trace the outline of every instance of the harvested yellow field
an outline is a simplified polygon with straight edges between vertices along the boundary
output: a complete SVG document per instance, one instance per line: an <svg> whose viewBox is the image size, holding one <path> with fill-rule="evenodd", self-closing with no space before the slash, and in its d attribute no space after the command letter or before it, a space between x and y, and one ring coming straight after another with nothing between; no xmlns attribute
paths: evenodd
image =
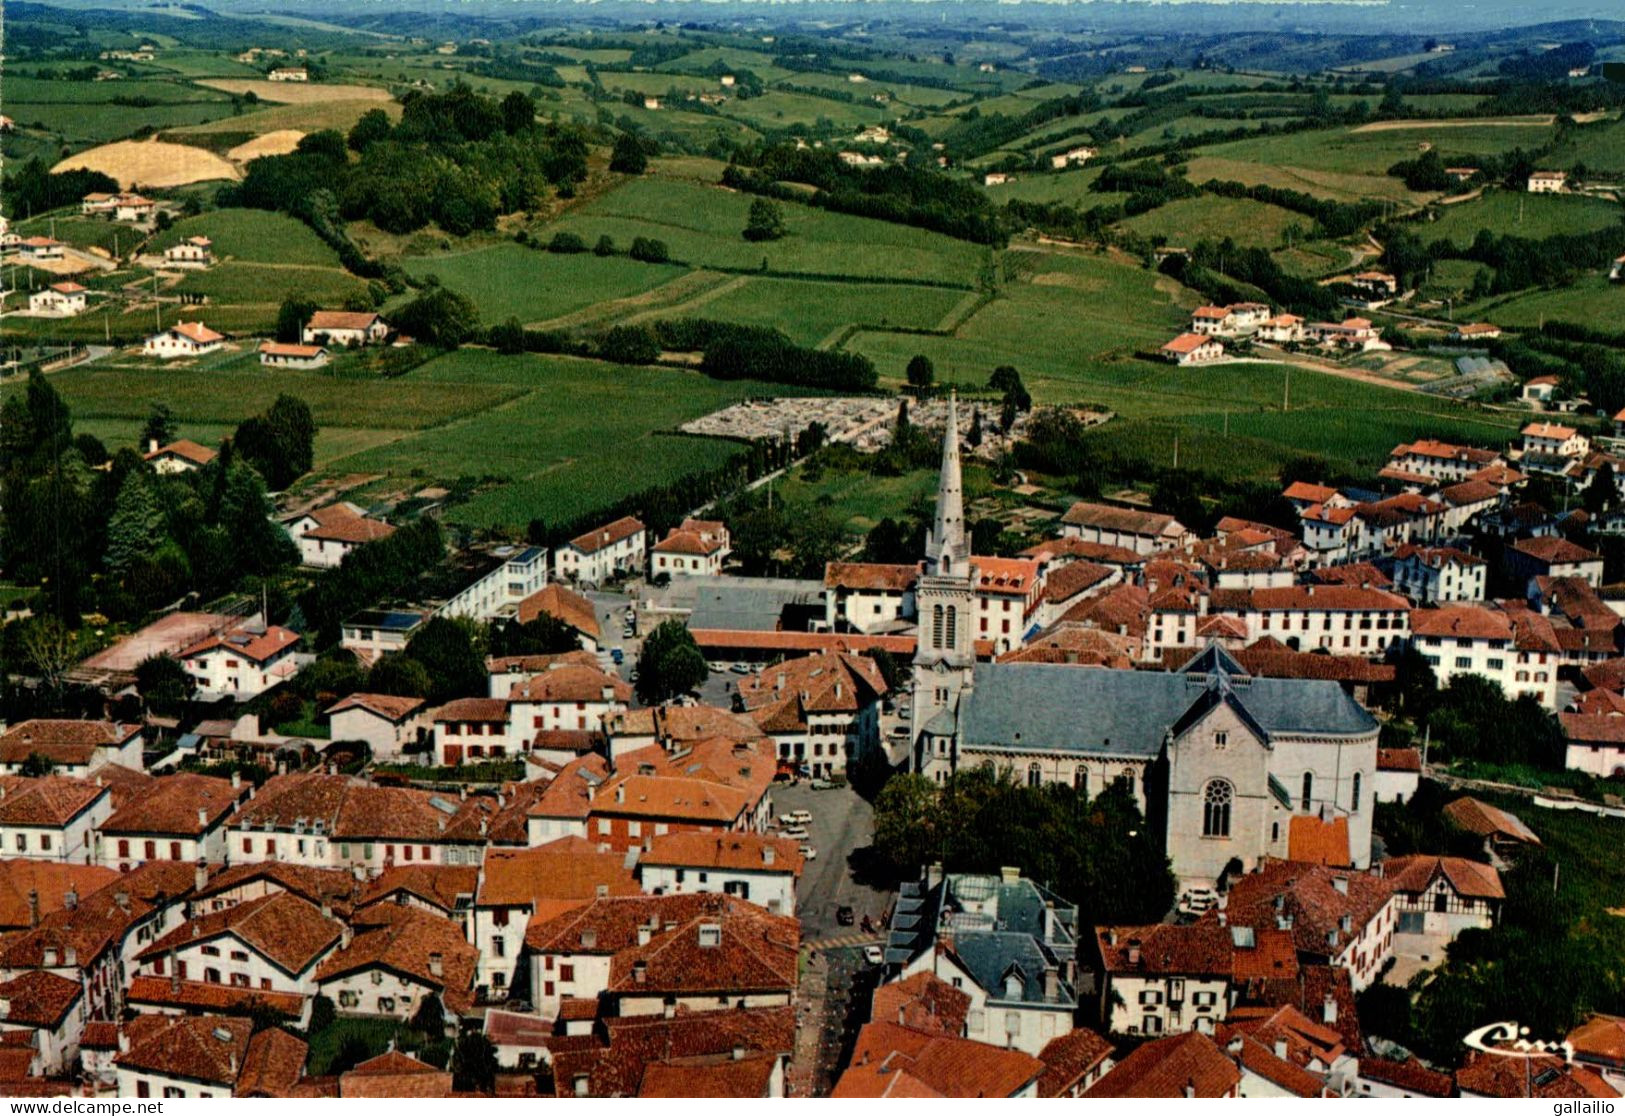
<svg viewBox="0 0 1625 1116"><path fill-rule="evenodd" d="M263 79L228 79L202 79L198 84L233 94L245 94L252 91L261 101L294 104L324 103L339 100L387 101L392 99L388 90L376 87L345 84L274 82Z"/></svg>
<svg viewBox="0 0 1625 1116"><path fill-rule="evenodd" d="M243 164L260 157L281 155L293 152L306 133L292 129L285 129L266 133L233 148L227 153L227 157L235 163Z"/></svg>
<svg viewBox="0 0 1625 1116"><path fill-rule="evenodd" d="M95 170L114 178L122 188L179 186L201 181L240 178L240 172L236 166L220 156L201 148L157 141L119 141L83 151L60 162L52 168L53 172L81 169Z"/></svg>
<svg viewBox="0 0 1625 1116"><path fill-rule="evenodd" d="M1351 129L1357 133L1379 132L1428 128L1473 128L1490 126L1509 127L1548 127L1555 123L1555 116L1547 114L1497 118L1474 118L1445 120L1431 119L1421 119L1387 120L1370 123Z"/></svg>
<svg viewBox="0 0 1625 1116"><path fill-rule="evenodd" d="M171 129L170 134L199 135L221 133L247 133L258 135L290 130L305 133L331 128L347 132L365 112L379 108L393 120L399 120L403 107L397 102L376 102L357 100L338 100L329 102L275 105L237 116L228 116L203 124Z"/></svg>

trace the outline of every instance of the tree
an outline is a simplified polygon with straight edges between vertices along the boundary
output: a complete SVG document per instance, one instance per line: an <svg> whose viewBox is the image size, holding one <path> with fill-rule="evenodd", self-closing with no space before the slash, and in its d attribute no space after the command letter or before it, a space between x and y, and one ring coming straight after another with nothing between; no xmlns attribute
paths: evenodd
<svg viewBox="0 0 1625 1116"><path fill-rule="evenodd" d="M131 470L123 480L107 530L107 547L104 560L107 570L116 577L123 577L139 559L152 551L165 538L165 518L146 475L140 471Z"/></svg>
<svg viewBox="0 0 1625 1116"><path fill-rule="evenodd" d="M389 117L383 109L370 109L361 116L348 134L347 143L349 148L358 152L363 152L374 143L387 139L393 130Z"/></svg>
<svg viewBox="0 0 1625 1116"><path fill-rule="evenodd" d="M664 240L639 236L634 239L629 250L629 257L640 262L653 263L664 263L670 261L669 250Z"/></svg>
<svg viewBox="0 0 1625 1116"><path fill-rule="evenodd" d="M265 484L258 473L244 465L235 463L228 467L218 513L217 526L224 539L225 568L212 569L219 589L228 586L245 574L269 574L298 560L298 549L274 518L275 510L267 494Z"/></svg>
<svg viewBox="0 0 1625 1116"><path fill-rule="evenodd" d="M307 1035L315 1035L321 1033L336 1021L336 1008L332 999L321 993L312 998L310 1018Z"/></svg>
<svg viewBox="0 0 1625 1116"><path fill-rule="evenodd" d="M546 248L550 252L565 254L574 254L587 251L584 240L577 234L565 231L554 234Z"/></svg>
<svg viewBox="0 0 1625 1116"><path fill-rule="evenodd" d="M453 1051L450 1066L453 1076L453 1089L466 1092L476 1092L488 1094L494 1092L497 1064L496 1047L484 1033L470 1030L459 1037Z"/></svg>
<svg viewBox="0 0 1625 1116"><path fill-rule="evenodd" d="M599 236L593 250L595 256L606 257L614 255L615 251L615 246L613 238L607 234Z"/></svg>
<svg viewBox="0 0 1625 1116"><path fill-rule="evenodd" d="M1610 461L1604 460L1582 492L1582 505L1590 515L1595 516L1605 512L1618 498L1615 473Z"/></svg>
<svg viewBox="0 0 1625 1116"><path fill-rule="evenodd" d="M163 446L175 441L178 432L174 415L170 407L165 403L160 401L152 404L140 436L140 446L145 450L154 446Z"/></svg>
<svg viewBox="0 0 1625 1116"><path fill-rule="evenodd" d="M909 385L919 394L923 394L931 388L934 380L934 366L930 359L921 353L910 359L906 368L906 378Z"/></svg>
<svg viewBox="0 0 1625 1116"><path fill-rule="evenodd" d="M654 705L698 687L709 675L708 666L692 635L681 621L671 620L660 624L645 640L638 661L639 676L636 685L637 694L645 704Z"/></svg>
<svg viewBox="0 0 1625 1116"><path fill-rule="evenodd" d="M366 688L368 692L407 697L428 697L433 684L426 668L421 663L406 655L395 654L382 657L371 669L367 677Z"/></svg>
<svg viewBox="0 0 1625 1116"><path fill-rule="evenodd" d="M431 991L420 999L419 1004L408 1025L426 1036L443 1037L445 1029L445 1012L440 997Z"/></svg>
<svg viewBox="0 0 1625 1116"><path fill-rule="evenodd" d="M434 287L426 291L395 313L396 324L405 332L424 342L444 348L455 348L476 337L481 326L477 305L461 294L444 287Z"/></svg>
<svg viewBox="0 0 1625 1116"><path fill-rule="evenodd" d="M575 629L548 613L543 612L523 625L516 620L493 622L489 638L489 654L496 656L556 654L580 649L580 637Z"/></svg>
<svg viewBox="0 0 1625 1116"><path fill-rule="evenodd" d="M525 339L523 326L516 317L510 317L505 323L491 327L488 336L488 343L500 353L507 355L515 355L525 351Z"/></svg>
<svg viewBox="0 0 1625 1116"><path fill-rule="evenodd" d="M643 144L638 138L629 133L621 133L616 139L613 147L609 168L612 172L636 175L643 174L647 167L648 157Z"/></svg>
<svg viewBox="0 0 1625 1116"><path fill-rule="evenodd" d="M39 752L30 752L18 769L18 774L24 778L41 778L51 775L55 769L55 765L51 758Z"/></svg>
<svg viewBox="0 0 1625 1116"><path fill-rule="evenodd" d="M275 328L276 340L286 343L296 344L301 342L304 327L319 307L314 301L297 294L288 294L279 307Z"/></svg>
<svg viewBox="0 0 1625 1116"><path fill-rule="evenodd" d="M35 616L24 622L20 632L21 647L24 661L40 680L42 688L55 700L63 689L65 675L76 660L73 635L55 615Z"/></svg>
<svg viewBox="0 0 1625 1116"><path fill-rule="evenodd" d="M751 204L743 235L746 240L754 242L776 240L782 238L787 231L781 206L776 202L766 198L756 198Z"/></svg>
<svg viewBox="0 0 1625 1116"><path fill-rule="evenodd" d="M602 359L622 364L633 365L652 364L658 362L661 352L661 346L653 331L646 326L630 325L614 326L602 335L598 342L598 354Z"/></svg>
<svg viewBox="0 0 1625 1116"><path fill-rule="evenodd" d="M487 688L487 678L483 657L475 646L469 631L462 623L438 616L431 619L416 632L408 643L406 654L424 667L430 681L428 697L435 705L459 697L483 696Z"/></svg>
<svg viewBox="0 0 1625 1116"><path fill-rule="evenodd" d="M499 105L504 129L507 134L512 135L531 130L535 126L536 106L531 97L525 93L517 90L508 94Z"/></svg>
<svg viewBox="0 0 1625 1116"><path fill-rule="evenodd" d="M915 874L921 866L940 854L936 841L935 826L938 794L936 785L924 775L906 774L895 776L885 784L875 801L875 818L873 846L889 870L899 879Z"/></svg>
<svg viewBox="0 0 1625 1116"><path fill-rule="evenodd" d="M311 469L314 461L314 440L318 429L308 404L294 396L282 393L263 415L251 417L239 425L233 439L238 456L256 469L272 489L280 491Z"/></svg>

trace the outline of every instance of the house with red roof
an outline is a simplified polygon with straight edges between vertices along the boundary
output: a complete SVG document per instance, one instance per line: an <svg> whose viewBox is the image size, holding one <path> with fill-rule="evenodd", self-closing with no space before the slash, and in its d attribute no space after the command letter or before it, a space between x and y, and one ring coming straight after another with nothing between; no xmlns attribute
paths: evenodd
<svg viewBox="0 0 1625 1116"><path fill-rule="evenodd" d="M1373 796L1375 802L1408 801L1419 787L1421 768L1421 754L1419 749L1412 747L1378 747L1376 774L1373 780Z"/></svg>
<svg viewBox="0 0 1625 1116"><path fill-rule="evenodd" d="M1353 989L1359 991L1374 981L1392 950L1398 910L1393 883L1379 874L1283 860L1266 860L1259 870L1240 877L1231 885L1226 913L1231 926L1253 928L1256 933L1278 929L1290 932L1301 962L1317 962L1348 970Z"/></svg>
<svg viewBox="0 0 1625 1116"><path fill-rule="evenodd" d="M1119 1062L1084 1094L1085 1098L1232 1098L1238 1096L1242 1074L1236 1063L1207 1035L1195 1031L1153 1040L1141 1045Z"/></svg>
<svg viewBox="0 0 1625 1116"><path fill-rule="evenodd" d="M0 1048L25 1043L33 1048L36 1060L31 1076L63 1074L70 1065L86 1021L85 999L79 979L32 969L0 983L0 1001L7 1008L0 1016Z"/></svg>
<svg viewBox="0 0 1625 1116"><path fill-rule="evenodd" d="M1224 344L1215 337L1195 332L1187 332L1177 336L1161 347L1160 354L1166 360L1179 366L1188 366L1214 362L1224 358Z"/></svg>
<svg viewBox="0 0 1625 1116"><path fill-rule="evenodd" d="M259 363L264 367L312 370L326 366L331 361L331 354L325 346L269 341L263 341L258 348Z"/></svg>
<svg viewBox="0 0 1625 1116"><path fill-rule="evenodd" d="M1410 641L1434 670L1438 684L1442 686L1458 673L1475 673L1498 683L1510 701L1528 693L1548 709L1556 709L1557 675L1563 649L1554 625L1548 617L1526 610L1516 612L1481 605L1461 604L1413 611L1410 618Z"/></svg>
<svg viewBox="0 0 1625 1116"><path fill-rule="evenodd" d="M1291 650L1309 651L1320 650L1334 654L1381 657L1392 643L1403 642L1409 628L1410 602L1398 594L1381 589L1311 583L1286 587L1243 590L1217 589L1212 592L1209 607L1212 614L1235 616L1247 625L1249 643L1264 638L1277 638Z"/></svg>
<svg viewBox="0 0 1625 1116"><path fill-rule="evenodd" d="M375 760L399 757L408 746L416 743L428 726L424 715L428 704L420 698L358 692L350 694L325 710L332 740L358 740L367 743Z"/></svg>
<svg viewBox="0 0 1625 1116"><path fill-rule="evenodd" d="M284 528L299 547L301 564L317 568L335 568L359 546L388 537L394 533L395 528L383 520L370 517L363 508L348 502L339 502L320 508L311 509L283 523Z"/></svg>
<svg viewBox="0 0 1625 1116"><path fill-rule="evenodd" d="M736 701L774 742L779 762L809 769L813 777L822 778L845 773L850 762L880 747L879 706L889 689L874 659L841 651L828 651L782 661L738 681Z"/></svg>
<svg viewBox="0 0 1625 1116"><path fill-rule="evenodd" d="M51 761L53 774L84 778L103 765L113 764L135 771L143 771L143 726L98 720L28 719L0 732L0 774L15 775L32 756L39 755Z"/></svg>
<svg viewBox="0 0 1625 1116"><path fill-rule="evenodd" d="M1194 1030L1212 1034L1225 1017L1232 1001L1231 988L1235 944L1231 927L1213 919L1186 925L1105 926L1094 929L1092 962L1098 969L1099 1019L1111 1034L1157 1036ZM1250 928L1237 928L1250 935Z"/></svg>
<svg viewBox="0 0 1625 1116"><path fill-rule="evenodd" d="M216 451L189 440L182 439L160 446L155 439L149 441L145 458L161 476L194 471L213 461L217 455Z"/></svg>
<svg viewBox="0 0 1625 1116"><path fill-rule="evenodd" d="M596 608L590 599L555 581L519 602L515 619L521 624L529 623L544 614L574 630L578 635L581 651L596 652L602 639L602 632ZM506 696L493 690L491 696Z"/></svg>
<svg viewBox="0 0 1625 1116"><path fill-rule="evenodd" d="M139 976L156 977L172 983L194 982L247 992L278 993L307 998L317 992L316 969L346 940L347 928L326 909L290 892L277 892L215 912L196 914L136 954Z"/></svg>
<svg viewBox="0 0 1625 1116"><path fill-rule="evenodd" d="M225 341L224 336L200 322L181 321L169 328L149 336L143 344L142 355L165 360L180 358L194 358L218 351L223 348Z"/></svg>
<svg viewBox="0 0 1625 1116"><path fill-rule="evenodd" d="M1573 1049L1575 1061L1596 1072L1616 1090L1625 1090L1625 1017L1594 1012L1566 1036L1566 1040Z"/></svg>
<svg viewBox="0 0 1625 1116"><path fill-rule="evenodd" d="M796 909L796 888L805 860L794 840L751 833L716 834L688 832L657 835L639 857L636 873L644 890L653 895L711 893L731 894L766 908L771 913L793 915Z"/></svg>
<svg viewBox="0 0 1625 1116"><path fill-rule="evenodd" d="M1521 430L1523 454L1571 458L1582 458L1590 450L1590 439L1574 427L1545 421L1536 421L1528 424Z"/></svg>
<svg viewBox="0 0 1625 1116"><path fill-rule="evenodd" d="M1169 550L1183 550L1195 537L1172 516L1143 509L1121 507L1081 501L1072 505L1062 517L1060 528L1062 536L1087 542L1125 548L1142 556Z"/></svg>
<svg viewBox="0 0 1625 1116"><path fill-rule="evenodd" d="M390 334L390 325L376 312L363 312L318 310L303 327L300 340L307 345L356 347L383 342Z"/></svg>
<svg viewBox="0 0 1625 1116"><path fill-rule="evenodd" d="M0 784L0 855L84 865L95 861L95 832L112 811L111 789L93 780L53 775L34 778L6 777Z"/></svg>
<svg viewBox="0 0 1625 1116"><path fill-rule="evenodd" d="M1395 929L1395 951L1442 961L1445 946L1465 929L1491 929L1497 924L1505 895L1498 871L1491 865L1459 857L1421 854L1387 859L1378 868L1394 889L1399 918Z"/></svg>
<svg viewBox="0 0 1625 1116"><path fill-rule="evenodd" d="M211 238L194 235L164 249L163 254L164 263L167 267L186 269L202 269L211 266L214 261Z"/></svg>
<svg viewBox="0 0 1625 1116"><path fill-rule="evenodd" d="M1559 535L1518 540L1505 549L1504 558L1508 573L1531 584L1537 578L1579 578L1594 588L1600 588L1603 576L1603 561L1602 556Z"/></svg>
<svg viewBox="0 0 1625 1116"><path fill-rule="evenodd" d="M601 584L621 574L641 572L646 568L647 552L647 529L641 521L632 517L624 517L584 533L557 548L554 554L554 577L574 583Z"/></svg>
<svg viewBox="0 0 1625 1116"><path fill-rule="evenodd" d="M29 314L33 316L59 318L74 316L88 309L88 289L73 281L62 281L51 285L29 296Z"/></svg>
<svg viewBox="0 0 1625 1116"><path fill-rule="evenodd" d="M1038 1087L1046 1067L1040 1059L1024 1052L934 1031L923 1031L878 1019L865 1025L859 1032L851 1059L830 1093L833 1099L878 1098L936 1099L1031 1098L1039 1096Z"/></svg>
<svg viewBox="0 0 1625 1116"><path fill-rule="evenodd" d="M20 240L17 245L19 257L27 262L58 261L63 259L65 244L62 242L46 236L34 236Z"/></svg>
<svg viewBox="0 0 1625 1116"><path fill-rule="evenodd" d="M726 558L731 552L731 538L725 523L717 520L703 520L688 518L668 532L667 536L650 550L649 576L720 576Z"/></svg>
<svg viewBox="0 0 1625 1116"><path fill-rule="evenodd" d="M468 1013L473 1005L478 951L467 942L461 925L451 920L409 905L382 902L354 916L337 950L322 959L314 976L319 992L334 1001L340 1015L411 1020L427 996L437 996L449 1018Z"/></svg>
<svg viewBox="0 0 1625 1116"><path fill-rule="evenodd" d="M97 862L124 872L147 861L164 860L193 864L202 861L218 863L227 859L226 824L241 802L248 798L252 790L236 777L226 779L185 772L162 776L137 795L131 796L100 825L97 841Z"/></svg>
<svg viewBox="0 0 1625 1116"><path fill-rule="evenodd" d="M302 638L297 632L275 625L259 627L243 627L207 637L181 651L177 657L195 681L199 696L206 699L232 696L241 702L293 677L304 663L296 652Z"/></svg>
<svg viewBox="0 0 1625 1116"><path fill-rule="evenodd" d="M919 564L891 564L833 561L826 564L824 579L825 621L830 631L872 633L883 631L915 616L914 589L920 574Z"/></svg>
<svg viewBox="0 0 1625 1116"><path fill-rule="evenodd" d="M552 1064L557 1097L734 1097L781 1096L785 1093L784 1066L795 1049L796 1021L792 1006L648 1016L571 1019L571 1032L546 1038L544 1049ZM492 1036L503 1050L502 1034Z"/></svg>
<svg viewBox="0 0 1625 1116"><path fill-rule="evenodd" d="M1441 604L1480 601L1485 597L1487 565L1483 558L1455 547L1406 544L1395 550L1392 571L1394 589L1421 604Z"/></svg>

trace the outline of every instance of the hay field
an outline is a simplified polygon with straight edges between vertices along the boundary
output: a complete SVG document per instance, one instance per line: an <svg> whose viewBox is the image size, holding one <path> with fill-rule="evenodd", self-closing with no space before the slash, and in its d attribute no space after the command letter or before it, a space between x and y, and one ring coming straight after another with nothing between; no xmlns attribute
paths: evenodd
<svg viewBox="0 0 1625 1116"><path fill-rule="evenodd" d="M122 188L142 186L155 188L180 186L207 180L240 178L240 171L232 163L209 151L186 145L160 142L119 141L86 150L61 161L52 168L53 173L84 168L102 172L117 180Z"/></svg>
<svg viewBox="0 0 1625 1116"><path fill-rule="evenodd" d="M283 129L270 132L238 145L227 152L227 158L236 163L242 164L264 156L271 156L287 154L293 152L306 133L293 129Z"/></svg>
<svg viewBox="0 0 1625 1116"><path fill-rule="evenodd" d="M388 90L370 86L324 83L276 82L265 80L228 78L200 80L198 84L225 92L242 95L252 91L261 101L290 104L324 103L343 100L358 100L383 102L393 100Z"/></svg>

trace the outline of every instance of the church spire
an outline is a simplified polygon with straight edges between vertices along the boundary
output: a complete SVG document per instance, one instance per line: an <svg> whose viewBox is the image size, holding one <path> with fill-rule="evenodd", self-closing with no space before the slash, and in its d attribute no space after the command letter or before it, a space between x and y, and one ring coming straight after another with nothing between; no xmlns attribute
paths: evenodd
<svg viewBox="0 0 1625 1116"><path fill-rule="evenodd" d="M939 574L949 572L954 564L966 562L970 553L965 536L956 392L950 391L934 526L927 540L927 572Z"/></svg>

